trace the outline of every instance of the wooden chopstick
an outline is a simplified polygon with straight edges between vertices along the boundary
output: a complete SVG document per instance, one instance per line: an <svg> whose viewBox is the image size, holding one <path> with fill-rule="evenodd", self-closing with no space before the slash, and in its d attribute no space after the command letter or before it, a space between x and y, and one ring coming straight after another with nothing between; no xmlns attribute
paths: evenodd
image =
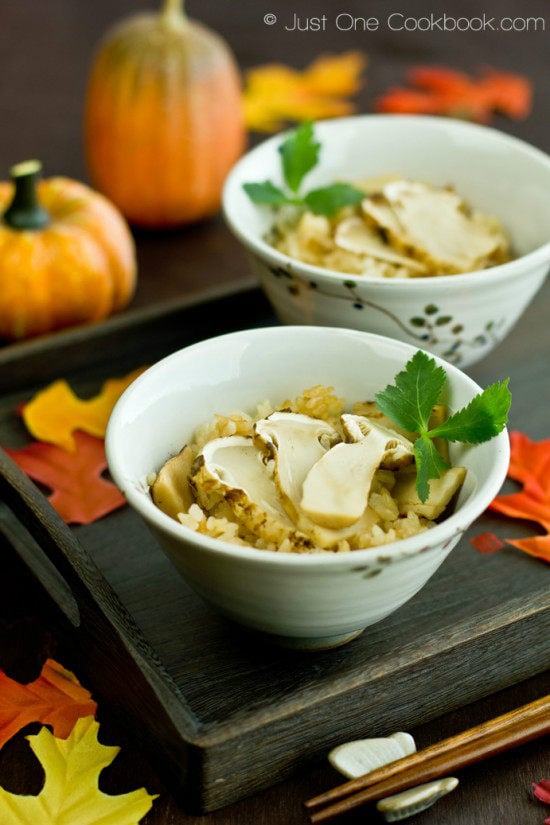
<svg viewBox="0 0 550 825"><path fill-rule="evenodd" d="M550 694L540 699L439 742L419 752L410 755L332 789L305 802L312 823L324 822L366 803L374 801L440 777L494 755L550 733Z"/></svg>

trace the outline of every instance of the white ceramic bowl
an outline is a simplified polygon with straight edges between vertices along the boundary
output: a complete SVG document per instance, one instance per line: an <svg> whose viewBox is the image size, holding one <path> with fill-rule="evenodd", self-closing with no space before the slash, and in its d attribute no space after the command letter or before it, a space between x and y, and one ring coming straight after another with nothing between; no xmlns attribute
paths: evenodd
<svg viewBox="0 0 550 825"><path fill-rule="evenodd" d="M353 180L390 172L439 185L452 184L471 205L487 214L497 216L509 231L517 258L509 263L475 273L403 280L393 280L343 274L299 262L273 248L263 240L274 219L270 209L253 204L242 189L243 183L268 179L282 185L278 147L284 136L273 137L245 155L230 172L224 191L224 213L230 228L250 252L259 280L282 322L293 324L315 324L356 328L413 343L463 367L483 358L510 330L543 282L550 263L550 156L526 143L493 129L444 118L380 115L366 115L317 123L315 129L322 146L320 165L306 179L306 190L344 179Z"/></svg>
<svg viewBox="0 0 550 825"><path fill-rule="evenodd" d="M145 519L174 565L196 592L223 614L251 628L274 635L287 644L308 648L326 647L341 643L391 613L416 593L432 575L468 527L498 492L507 471L509 452L507 433L476 447L452 446L452 461L469 469L454 514L427 532L383 547L336 554L300 555L233 546L190 530L164 514L152 503L145 479L190 440L196 427L217 413L255 409L257 403L267 398L276 403L316 384L330 385L349 402L368 399L392 380L416 350L405 343L358 331L335 328L282 326L238 332L204 341L174 353L147 370L126 390L114 409L107 431L106 446L110 472L132 507ZM459 409L479 391L479 386L456 368L447 364L450 408Z"/></svg>

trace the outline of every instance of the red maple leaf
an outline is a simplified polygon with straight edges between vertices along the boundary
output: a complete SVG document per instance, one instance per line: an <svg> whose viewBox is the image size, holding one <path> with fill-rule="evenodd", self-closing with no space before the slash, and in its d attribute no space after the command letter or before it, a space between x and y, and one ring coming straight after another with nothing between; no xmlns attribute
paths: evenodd
<svg viewBox="0 0 550 825"><path fill-rule="evenodd" d="M100 476L107 467L103 440L79 431L75 433L76 452L69 452L54 445L40 442L33 442L20 449L12 449L4 448L6 452L30 478L51 490L48 500L65 522L70 523L89 524L125 504L125 499L113 483Z"/></svg>
<svg viewBox="0 0 550 825"><path fill-rule="evenodd" d="M78 718L95 715L97 706L86 689L80 685L74 674L66 670L55 661L47 659L38 678L29 684L21 684L10 678L0 669L0 748L19 731L31 723L36 722L51 726L54 734L57 738L66 739Z"/></svg>
<svg viewBox="0 0 550 825"><path fill-rule="evenodd" d="M550 780L544 780L544 779L536 783L532 783L533 790L535 797L546 804L550 804Z"/></svg>
<svg viewBox="0 0 550 825"><path fill-rule="evenodd" d="M546 534L527 538L501 540L491 533L482 534L471 539L472 545L481 553L489 553L501 549L505 542L512 545L533 556L550 563L550 439L535 442L523 433L513 431L510 435L511 447L511 454L508 477L523 484L523 488L520 492L496 497L489 506L490 509L515 519L528 520L538 523L545 529Z"/></svg>
<svg viewBox="0 0 550 825"><path fill-rule="evenodd" d="M462 72L443 66L419 67L411 68L406 78L413 88L393 87L376 100L374 107L376 111L404 114L408 113L455 116L487 123L495 111L516 119L523 119L530 113L532 102L532 86L528 79L516 73L499 71L489 68L484 69L479 78L473 78Z"/></svg>

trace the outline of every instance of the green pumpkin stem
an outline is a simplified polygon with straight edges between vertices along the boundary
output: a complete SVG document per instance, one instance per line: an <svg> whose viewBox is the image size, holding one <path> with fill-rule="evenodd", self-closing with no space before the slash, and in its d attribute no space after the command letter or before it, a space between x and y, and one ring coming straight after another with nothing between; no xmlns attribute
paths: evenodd
<svg viewBox="0 0 550 825"><path fill-rule="evenodd" d="M184 24L186 20L184 8L184 0L163 0L161 9L160 18L162 23L172 27L180 27Z"/></svg>
<svg viewBox="0 0 550 825"><path fill-rule="evenodd" d="M50 224L50 217L47 211L42 208L38 202L36 185L41 173L41 163L35 159L17 164L11 168L10 174L15 186L14 194L11 202L3 215L3 222L15 230L39 230Z"/></svg>

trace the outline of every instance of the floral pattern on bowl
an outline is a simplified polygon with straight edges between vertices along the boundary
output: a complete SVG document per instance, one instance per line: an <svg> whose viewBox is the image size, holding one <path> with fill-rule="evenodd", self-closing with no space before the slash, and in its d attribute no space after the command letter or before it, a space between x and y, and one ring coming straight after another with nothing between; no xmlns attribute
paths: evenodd
<svg viewBox="0 0 550 825"><path fill-rule="evenodd" d="M277 292L278 296L271 301L284 323L311 323L314 318L308 317L301 321L297 315L309 306L311 314L320 297L346 302L348 307L354 309L353 326L348 314L345 323L340 324L331 316L323 325L351 326L367 331L388 335L388 319L393 326L392 337L408 342L417 342L419 346L444 358L451 363L462 366L474 363L502 340L509 325L505 315L498 315L488 320L484 318L476 327L450 307L457 302L450 302L448 307L441 307L432 302L419 303L418 309L407 306L407 311L393 310L379 300L373 300L367 296L368 286L361 284L360 278L351 277L340 282L321 283L298 275L289 268L267 265L256 256L255 265L268 297ZM366 321L358 315L365 310L370 310L385 317L384 325L377 324L371 311ZM269 287L266 277L271 279L276 285ZM280 309L283 303L288 307L286 313ZM286 301L281 295L281 291L287 293ZM288 304L294 304L295 312Z"/></svg>

